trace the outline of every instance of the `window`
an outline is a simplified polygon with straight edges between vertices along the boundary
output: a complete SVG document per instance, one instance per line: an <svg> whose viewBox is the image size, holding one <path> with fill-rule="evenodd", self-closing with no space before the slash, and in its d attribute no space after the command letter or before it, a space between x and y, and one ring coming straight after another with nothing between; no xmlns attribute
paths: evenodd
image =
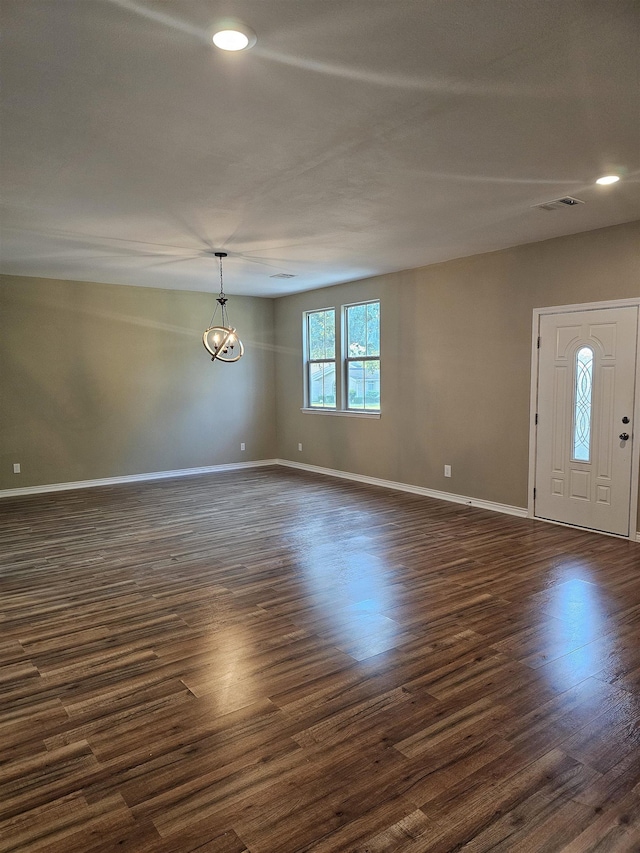
<svg viewBox="0 0 640 853"><path fill-rule="evenodd" d="M586 346L579 349L576 355L575 368L575 384L573 438L573 461L589 462L591 445L591 420L593 377L593 350Z"/></svg>
<svg viewBox="0 0 640 853"><path fill-rule="evenodd" d="M336 408L336 353L335 330L335 308L307 313L307 345L308 349L307 370L308 405L312 408Z"/></svg>
<svg viewBox="0 0 640 853"><path fill-rule="evenodd" d="M306 312L304 318L305 361L305 405L307 409L328 411L338 414L375 415L380 412L380 303L376 300L341 307L342 327L336 323L337 309L331 308ZM340 356L342 369L337 369Z"/></svg>
<svg viewBox="0 0 640 853"><path fill-rule="evenodd" d="M376 301L347 306L345 310L346 351L346 408L352 409L380 411L380 303Z"/></svg>

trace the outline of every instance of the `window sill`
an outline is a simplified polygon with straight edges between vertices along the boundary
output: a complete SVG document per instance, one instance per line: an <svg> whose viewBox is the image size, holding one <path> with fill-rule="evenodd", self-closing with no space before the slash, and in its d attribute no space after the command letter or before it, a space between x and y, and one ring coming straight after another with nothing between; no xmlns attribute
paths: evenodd
<svg viewBox="0 0 640 853"><path fill-rule="evenodd" d="M304 414L314 414L334 416L373 419L380 419L381 415L380 411L369 412L371 411L345 410L302 407L300 411Z"/></svg>

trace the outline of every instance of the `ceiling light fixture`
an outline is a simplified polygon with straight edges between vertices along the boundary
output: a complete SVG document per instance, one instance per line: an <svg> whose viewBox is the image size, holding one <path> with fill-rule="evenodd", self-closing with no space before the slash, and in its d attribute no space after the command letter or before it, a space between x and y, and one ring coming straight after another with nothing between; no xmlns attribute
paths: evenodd
<svg viewBox="0 0 640 853"><path fill-rule="evenodd" d="M213 44L220 49L227 51L239 51L253 47L257 40L256 34L248 26L236 21L226 21L218 27L212 37Z"/></svg>
<svg viewBox="0 0 640 853"><path fill-rule="evenodd" d="M223 362L232 363L238 361L244 353L243 344L237 336L235 328L230 325L226 308L227 299L223 289L222 258L227 257L227 252L214 252L215 256L219 259L220 279L220 293L216 300L217 304L210 322L209 326L203 334L203 344L212 357L212 361L219 360ZM219 307L221 311L221 325L213 325Z"/></svg>
<svg viewBox="0 0 640 853"><path fill-rule="evenodd" d="M620 177L617 175L606 175L601 177L596 180L596 184L601 185L610 185L615 183L619 181Z"/></svg>

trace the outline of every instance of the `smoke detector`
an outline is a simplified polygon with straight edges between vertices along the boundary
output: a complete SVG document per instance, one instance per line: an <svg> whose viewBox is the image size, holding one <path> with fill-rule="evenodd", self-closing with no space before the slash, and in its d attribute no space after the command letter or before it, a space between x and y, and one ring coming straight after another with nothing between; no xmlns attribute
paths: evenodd
<svg viewBox="0 0 640 853"><path fill-rule="evenodd" d="M560 209L573 207L585 204L582 200L567 196L531 206L534 208L549 211L560 210Z"/></svg>

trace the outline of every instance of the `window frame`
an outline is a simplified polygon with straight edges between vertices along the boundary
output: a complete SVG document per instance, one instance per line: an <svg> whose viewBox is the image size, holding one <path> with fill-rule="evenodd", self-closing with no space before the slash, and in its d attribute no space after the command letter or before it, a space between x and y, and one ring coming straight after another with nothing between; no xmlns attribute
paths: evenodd
<svg viewBox="0 0 640 853"><path fill-rule="evenodd" d="M364 362L377 361L379 368L378 373L380 377L381 354L381 347L379 343L377 356L368 355L352 356L348 355L349 347L348 318L349 309L361 306L366 306L374 304L379 306L378 325L378 334L380 338L380 299L370 299L368 300L345 304L341 306L342 314L342 351L343 373L343 410L351 412L379 414L381 410L381 392L379 392L378 406L367 408L366 405L360 406L351 406L349 402L349 372L350 364L363 363L363 372L365 369ZM363 404L366 403L366 378L363 389ZM367 321L365 318L365 329Z"/></svg>
<svg viewBox="0 0 640 853"><path fill-rule="evenodd" d="M595 379L595 369L596 355L594 347L589 343L581 343L576 347L573 358L573 394L572 398L571 451L570 457L572 463L583 464L591 464L592 459L593 427L593 402ZM577 443L584 444L579 441L579 422L583 419L579 417L578 408L580 401L580 356L585 350L589 350L590 356L588 363L589 390L588 409L589 413L587 431L587 458L580 458L576 453Z"/></svg>
<svg viewBox="0 0 640 853"><path fill-rule="evenodd" d="M348 405L348 372L350 363L358 362L375 361L380 365L379 374L381 387L382 339L380 317L381 301L378 297L340 305L338 314L338 306L306 310L302 312L303 380L303 400L302 413L309 414L376 419L381 418L381 395L376 408L366 408ZM379 305L378 323L379 341L378 356L348 356L348 309L362 305L366 306L372 304ZM334 358L312 359L310 349L310 316L316 313L333 312L334 319L335 341ZM331 406L311 405L311 372L313 364L328 364L334 364L335 385L335 404Z"/></svg>
<svg viewBox="0 0 640 853"><path fill-rule="evenodd" d="M334 411L338 409L339 392L338 385L338 329L336 321L336 307L331 307L304 311L304 336L305 372L305 408L314 411ZM334 358L311 359L310 342L310 317L314 314L325 314L333 312L334 326ZM313 405L311 401L311 387L312 383L311 374L312 366L316 364L333 364L336 386L334 406L318 405Z"/></svg>

